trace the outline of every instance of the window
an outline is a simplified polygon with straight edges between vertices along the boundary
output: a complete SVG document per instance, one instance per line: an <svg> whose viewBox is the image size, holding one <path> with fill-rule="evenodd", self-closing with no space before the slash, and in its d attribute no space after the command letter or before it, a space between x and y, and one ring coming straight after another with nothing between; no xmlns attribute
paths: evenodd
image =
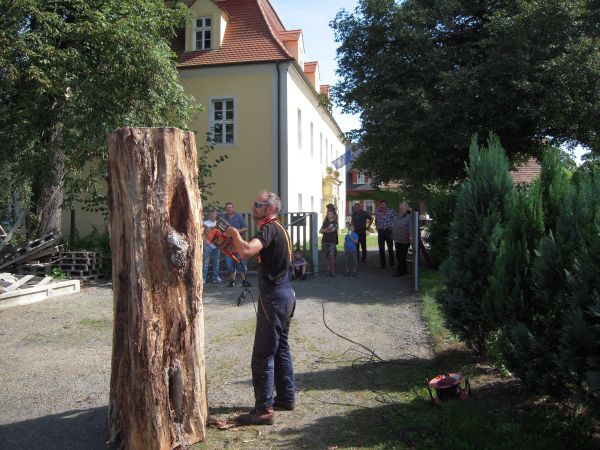
<svg viewBox="0 0 600 450"><path fill-rule="evenodd" d="M298 195L298 211L301 212L303 211L302 199L302 195L300 192Z"/></svg>
<svg viewBox="0 0 600 450"><path fill-rule="evenodd" d="M298 138L298 149L302 150L302 113L300 109L298 109L297 114L297 118Z"/></svg>
<svg viewBox="0 0 600 450"><path fill-rule="evenodd" d="M320 135L320 162L323 163L323 136L321 132Z"/></svg>
<svg viewBox="0 0 600 450"><path fill-rule="evenodd" d="M364 210L370 214L374 214L375 209L373 200L365 200L364 205Z"/></svg>
<svg viewBox="0 0 600 450"><path fill-rule="evenodd" d="M310 124L310 153L311 159L314 155L314 126L312 122Z"/></svg>
<svg viewBox="0 0 600 450"><path fill-rule="evenodd" d="M365 173L361 171L362 172L359 172L357 176L357 180L356 184L365 184Z"/></svg>
<svg viewBox="0 0 600 450"><path fill-rule="evenodd" d="M329 149L329 145L327 137L325 140L325 152L326 157L325 164L328 165L330 164Z"/></svg>
<svg viewBox="0 0 600 450"><path fill-rule="evenodd" d="M314 212L315 211L314 206L314 196L311 196L310 201L310 212Z"/></svg>
<svg viewBox="0 0 600 450"><path fill-rule="evenodd" d="M212 19L208 17L197 18L194 31L195 39L195 50L205 50L211 48L211 29Z"/></svg>
<svg viewBox="0 0 600 450"><path fill-rule="evenodd" d="M235 108L234 99L230 98L228 99L218 99L212 100L211 107L212 107L211 122L213 137L214 144L234 144L235 138Z"/></svg>

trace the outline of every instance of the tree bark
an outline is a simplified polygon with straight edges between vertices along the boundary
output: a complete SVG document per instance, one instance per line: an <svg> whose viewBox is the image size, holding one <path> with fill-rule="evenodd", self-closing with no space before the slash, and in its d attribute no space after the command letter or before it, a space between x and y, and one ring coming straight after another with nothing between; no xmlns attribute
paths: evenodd
<svg viewBox="0 0 600 450"><path fill-rule="evenodd" d="M109 218L112 255L114 325L109 407L109 442L122 444L125 449L163 449L184 448L205 438L205 426L208 415L204 351L204 327L202 301L202 225L195 134L172 128L123 128L108 137L109 165Z"/></svg>
<svg viewBox="0 0 600 450"><path fill-rule="evenodd" d="M42 179L37 181L40 183L40 191L37 196L36 203L36 212L37 220L35 232L35 237L42 237L54 231L61 231L61 208L63 200L64 190L65 162L65 153L64 149L58 148L52 154L49 163L51 168L49 173L45 173Z"/></svg>

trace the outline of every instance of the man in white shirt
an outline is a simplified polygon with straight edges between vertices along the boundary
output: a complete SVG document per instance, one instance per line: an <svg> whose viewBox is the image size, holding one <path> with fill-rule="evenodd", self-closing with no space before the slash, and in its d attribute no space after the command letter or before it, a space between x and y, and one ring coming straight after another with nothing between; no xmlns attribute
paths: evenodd
<svg viewBox="0 0 600 450"><path fill-rule="evenodd" d="M219 269L220 249L209 241L207 238L208 233L211 229L216 227L217 211L213 209L209 211L208 218L203 222L204 228L204 243L203 266L203 283L206 283L210 263L212 258L213 269L212 276L212 283L220 283L223 281L219 275Z"/></svg>

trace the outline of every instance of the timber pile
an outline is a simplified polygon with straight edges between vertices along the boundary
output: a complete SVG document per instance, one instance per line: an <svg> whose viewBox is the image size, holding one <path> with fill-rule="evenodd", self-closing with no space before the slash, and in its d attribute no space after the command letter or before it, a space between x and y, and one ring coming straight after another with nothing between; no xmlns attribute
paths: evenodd
<svg viewBox="0 0 600 450"><path fill-rule="evenodd" d="M70 280L53 282L52 277L47 276L41 277L36 277L32 275L17 276L7 273L0 273L0 310L11 307L38 302L56 296L75 293L80 291L80 280Z"/></svg>
<svg viewBox="0 0 600 450"><path fill-rule="evenodd" d="M52 264L57 262L60 250L60 234L57 230L46 235L30 241L19 247L15 247L9 244L5 246L0 254L0 269L12 266L16 267L18 272L22 274L43 275L49 274L52 269ZM19 266L25 266L20 269Z"/></svg>

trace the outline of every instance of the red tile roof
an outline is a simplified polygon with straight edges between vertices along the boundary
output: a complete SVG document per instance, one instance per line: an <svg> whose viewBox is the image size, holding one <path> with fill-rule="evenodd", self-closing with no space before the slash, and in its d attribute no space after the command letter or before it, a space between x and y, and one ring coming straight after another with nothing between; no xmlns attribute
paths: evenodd
<svg viewBox="0 0 600 450"><path fill-rule="evenodd" d="M294 31L287 31L268 0L229 0L218 2L219 7L227 13L230 19L225 31L222 47L218 49L178 53L178 63L180 68L191 68L205 66L274 61L288 61L294 59L284 46L283 39L287 40L294 35Z"/></svg>
<svg viewBox="0 0 600 450"><path fill-rule="evenodd" d="M518 167L513 171L510 172L514 184L528 184L532 183L535 179L539 177L541 172L541 167L535 158L530 158L527 163L523 165Z"/></svg>

